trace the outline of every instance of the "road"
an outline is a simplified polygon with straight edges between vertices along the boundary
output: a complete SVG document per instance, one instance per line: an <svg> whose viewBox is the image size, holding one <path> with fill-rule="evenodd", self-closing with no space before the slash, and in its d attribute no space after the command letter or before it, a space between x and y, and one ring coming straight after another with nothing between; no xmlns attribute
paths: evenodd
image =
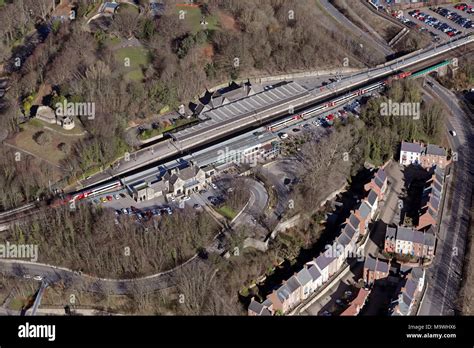
<svg viewBox="0 0 474 348"><path fill-rule="evenodd" d="M428 87L428 91L434 95L449 108L450 112L447 122L447 128L456 131L457 137L449 136L452 148L458 155L458 159L453 166L451 184L447 191L446 201L439 232L439 239L437 249L437 253L432 266L428 270L428 287L419 311L419 315L453 315L460 288L462 270L466 245L466 240L469 228L469 220L473 188L474 164L472 160L474 156L474 134L472 122L459 105L455 95L441 86L434 79L428 78L434 87Z"/></svg>
<svg viewBox="0 0 474 348"><path fill-rule="evenodd" d="M330 4L328 0L320 0L319 2L328 13L339 23L347 28L351 33L364 37L367 41L371 42L378 51L382 52L385 56L389 56L394 54L395 52L388 44L376 36L375 38L360 28L351 21L340 12L339 12L337 8Z"/></svg>

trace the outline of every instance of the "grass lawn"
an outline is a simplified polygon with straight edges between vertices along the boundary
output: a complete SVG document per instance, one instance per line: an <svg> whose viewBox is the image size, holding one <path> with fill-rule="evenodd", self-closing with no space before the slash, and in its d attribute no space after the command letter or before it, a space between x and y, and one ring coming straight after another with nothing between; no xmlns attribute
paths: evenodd
<svg viewBox="0 0 474 348"><path fill-rule="evenodd" d="M202 13L200 7L180 6L176 6L176 12L179 16L184 10L184 19L189 23L191 30L195 33L206 28L201 26L200 22L202 17ZM204 19L208 22L207 29L214 30L218 28L219 23L218 16L209 16ZM182 17L177 17L180 18Z"/></svg>
<svg viewBox="0 0 474 348"><path fill-rule="evenodd" d="M32 125L28 123L21 126L22 131L15 136L11 143L16 146L24 150L33 154L39 158L43 159L51 163L58 165L61 160L65 158L66 155L57 148L60 143L66 143L72 146L80 137L73 137L59 134L55 132L46 129L34 122ZM50 134L52 139L51 142L42 146L36 143L33 139L34 134L42 130Z"/></svg>
<svg viewBox="0 0 474 348"><path fill-rule="evenodd" d="M75 119L75 126L72 130L67 130L56 124L49 124L41 120L35 118L28 121L28 125L35 127L39 129L46 127L50 128L60 133L67 135L73 135L80 136L84 133L84 129L82 125L79 120Z"/></svg>
<svg viewBox="0 0 474 348"><path fill-rule="evenodd" d="M148 52L146 49L139 47L125 47L117 49L114 53L117 61L122 67L122 71L125 73L125 77L132 80L139 81L143 79L142 67L148 66L150 60L149 59Z"/></svg>
<svg viewBox="0 0 474 348"><path fill-rule="evenodd" d="M236 212L229 207L225 205L215 210L223 216L230 220L233 220L237 214Z"/></svg>

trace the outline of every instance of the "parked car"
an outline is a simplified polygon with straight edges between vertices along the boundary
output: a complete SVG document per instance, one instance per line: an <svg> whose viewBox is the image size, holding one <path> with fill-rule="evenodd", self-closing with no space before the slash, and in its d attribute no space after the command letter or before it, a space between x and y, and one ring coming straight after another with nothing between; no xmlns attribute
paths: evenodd
<svg viewBox="0 0 474 348"><path fill-rule="evenodd" d="M107 196L106 197L107 201L112 201L113 199L113 197L109 195Z"/></svg>
<svg viewBox="0 0 474 348"><path fill-rule="evenodd" d="M43 280L43 277L39 275L37 275L33 277L34 280L41 281Z"/></svg>
<svg viewBox="0 0 474 348"><path fill-rule="evenodd" d="M213 189L217 189L218 188L217 185L213 184L215 183L210 183L210 184Z"/></svg>
<svg viewBox="0 0 474 348"><path fill-rule="evenodd" d="M115 194L114 198L117 200L121 199L120 198L120 195L119 194Z"/></svg>

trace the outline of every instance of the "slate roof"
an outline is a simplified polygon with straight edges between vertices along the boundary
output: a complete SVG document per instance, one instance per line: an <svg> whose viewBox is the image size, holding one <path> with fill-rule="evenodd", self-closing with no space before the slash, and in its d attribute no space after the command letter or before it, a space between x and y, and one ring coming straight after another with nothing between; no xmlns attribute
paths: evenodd
<svg viewBox="0 0 474 348"><path fill-rule="evenodd" d="M311 276L313 281L317 280L321 275L321 274L316 266L312 265L314 266L310 266L308 270Z"/></svg>
<svg viewBox="0 0 474 348"><path fill-rule="evenodd" d="M343 232L336 240L338 244L345 246L351 243L351 239L346 235Z"/></svg>
<svg viewBox="0 0 474 348"><path fill-rule="evenodd" d="M413 238L414 232L413 228L411 228L399 226L397 232L397 240L409 241L413 242Z"/></svg>
<svg viewBox="0 0 474 348"><path fill-rule="evenodd" d="M373 271L376 269L376 259L369 255L365 258L364 267L365 268L366 268Z"/></svg>
<svg viewBox="0 0 474 348"><path fill-rule="evenodd" d="M295 275L293 275L293 276L289 278L286 284L290 292L292 293L294 292L301 287L301 285L298 281Z"/></svg>
<svg viewBox="0 0 474 348"><path fill-rule="evenodd" d="M349 222L352 226L353 227L355 228L353 229L357 229L359 227L360 221L355 214L352 213L349 218Z"/></svg>
<svg viewBox="0 0 474 348"><path fill-rule="evenodd" d="M312 281L312 277L307 267L304 267L303 269L299 271L296 275L296 277L300 285L301 284L303 286L307 284Z"/></svg>
<svg viewBox="0 0 474 348"><path fill-rule="evenodd" d="M381 180L381 181L385 181L385 180L387 177L386 172L381 168L379 168L375 175L375 177Z"/></svg>
<svg viewBox="0 0 474 348"><path fill-rule="evenodd" d="M404 151L409 152L413 152L420 153L422 150L423 149L421 145L416 143L405 142L403 141L401 145L401 150Z"/></svg>
<svg viewBox="0 0 474 348"><path fill-rule="evenodd" d="M446 150L443 148L433 144L428 144L426 148L426 154L430 155L439 156L446 156Z"/></svg>
<svg viewBox="0 0 474 348"><path fill-rule="evenodd" d="M385 237L386 239L391 238L396 238L396 227L393 227L387 226L386 229Z"/></svg>
<svg viewBox="0 0 474 348"><path fill-rule="evenodd" d="M369 192L368 197L367 195L367 200L370 205L373 206L378 198L377 194L376 193L372 188Z"/></svg>
<svg viewBox="0 0 474 348"><path fill-rule="evenodd" d="M350 224L346 224L343 230L344 234L346 234L351 240L356 233L356 231Z"/></svg>
<svg viewBox="0 0 474 348"><path fill-rule="evenodd" d="M276 290L277 296L281 302L283 302L288 299L289 299L291 292L286 284L283 284L281 287Z"/></svg>
<svg viewBox="0 0 474 348"><path fill-rule="evenodd" d="M384 273L388 273L390 268L390 266L388 262L383 260L377 259L376 266L376 271Z"/></svg>
<svg viewBox="0 0 474 348"><path fill-rule="evenodd" d="M370 215L371 211L371 209L369 205L364 201L362 201L362 203L360 205L358 211L359 209L360 216L364 219L365 219Z"/></svg>
<svg viewBox="0 0 474 348"><path fill-rule="evenodd" d="M320 269L322 270L329 266L334 259L333 257L329 257L324 254L320 254L315 260L315 262L319 268Z"/></svg>

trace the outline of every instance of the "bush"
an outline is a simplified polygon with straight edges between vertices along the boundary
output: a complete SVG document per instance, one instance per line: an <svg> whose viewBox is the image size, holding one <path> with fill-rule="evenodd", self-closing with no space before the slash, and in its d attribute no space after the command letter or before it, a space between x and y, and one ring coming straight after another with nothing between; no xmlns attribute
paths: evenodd
<svg viewBox="0 0 474 348"><path fill-rule="evenodd" d="M43 131L38 131L40 132L35 133L33 137L34 140L37 144L42 146L48 144L46 143L50 143L52 139L51 134L48 133Z"/></svg>

